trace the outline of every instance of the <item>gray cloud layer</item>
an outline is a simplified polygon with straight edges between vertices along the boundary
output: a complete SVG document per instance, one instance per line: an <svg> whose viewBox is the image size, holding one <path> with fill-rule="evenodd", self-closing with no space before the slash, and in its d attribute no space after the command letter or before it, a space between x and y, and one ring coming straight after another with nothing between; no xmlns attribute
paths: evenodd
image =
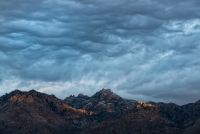
<svg viewBox="0 0 200 134"><path fill-rule="evenodd" d="M77 94L79 91L90 95L104 87L112 89L124 97L146 101L150 100L167 102L172 101L181 104L198 100L200 92L200 18L200 0L161 0L112 0L108 1L102 0L59 0L55 1L51 0L20 0L14 1L0 0L0 87L0 93L2 94L16 88L27 90L34 87L38 90L55 94L62 98L67 96L70 93Z"/></svg>

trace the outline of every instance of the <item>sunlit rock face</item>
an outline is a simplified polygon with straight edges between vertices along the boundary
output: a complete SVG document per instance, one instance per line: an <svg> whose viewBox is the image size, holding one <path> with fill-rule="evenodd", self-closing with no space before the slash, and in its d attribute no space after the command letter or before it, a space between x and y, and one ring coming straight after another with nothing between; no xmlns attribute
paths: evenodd
<svg viewBox="0 0 200 134"><path fill-rule="evenodd" d="M118 134L126 134L131 133L136 134L140 133L151 134L191 134L199 134L200 132L200 101L181 106L172 103L138 102L139 101L125 99L114 93L109 89L102 89L90 97L82 94L81 93L76 97L72 95L63 100L58 99L53 95L49 95L32 90L28 92L24 92L17 90L11 92L0 97L0 134L25 133L33 134L37 133L52 134L64 134L68 133L79 134L111 134L109 133Z"/></svg>

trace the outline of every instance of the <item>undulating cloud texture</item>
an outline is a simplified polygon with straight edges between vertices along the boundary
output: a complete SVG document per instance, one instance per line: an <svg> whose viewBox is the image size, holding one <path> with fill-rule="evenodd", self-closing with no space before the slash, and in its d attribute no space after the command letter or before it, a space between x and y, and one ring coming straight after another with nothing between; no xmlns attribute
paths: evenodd
<svg viewBox="0 0 200 134"><path fill-rule="evenodd" d="M84 94L91 95L103 88L110 88L115 92L125 98L146 101L157 101L174 102L179 104L183 104L199 100L200 88L200 0L0 0L0 95L15 89L26 90L33 89L55 95L61 98L64 98L71 94L77 94L81 92Z"/></svg>

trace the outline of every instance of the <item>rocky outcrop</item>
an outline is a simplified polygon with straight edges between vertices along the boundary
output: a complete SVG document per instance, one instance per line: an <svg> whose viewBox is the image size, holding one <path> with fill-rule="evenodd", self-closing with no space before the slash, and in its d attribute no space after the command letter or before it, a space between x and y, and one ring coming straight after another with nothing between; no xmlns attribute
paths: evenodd
<svg viewBox="0 0 200 134"><path fill-rule="evenodd" d="M96 114L98 114L104 112L114 113L118 112L118 113L122 112L129 111L132 109L135 109L138 103L137 101L133 100L124 99L119 96L111 91L110 89L103 89L101 90L93 95L94 96L89 97L85 95L80 94L76 97L72 95L63 100L66 102L66 103L75 108L79 108L87 110L92 111Z"/></svg>

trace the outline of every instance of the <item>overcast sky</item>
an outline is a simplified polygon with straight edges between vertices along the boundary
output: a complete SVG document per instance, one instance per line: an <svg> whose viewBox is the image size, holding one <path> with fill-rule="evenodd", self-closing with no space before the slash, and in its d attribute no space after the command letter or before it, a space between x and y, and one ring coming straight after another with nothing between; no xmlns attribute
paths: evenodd
<svg viewBox="0 0 200 134"><path fill-rule="evenodd" d="M103 88L110 88L114 92L125 98L144 101L155 101L174 102L179 104L183 104L200 100L200 0L0 0L0 96L15 89L26 90L33 89L50 94L54 94L58 97L63 99L71 94L75 95L82 93L90 96Z"/></svg>

